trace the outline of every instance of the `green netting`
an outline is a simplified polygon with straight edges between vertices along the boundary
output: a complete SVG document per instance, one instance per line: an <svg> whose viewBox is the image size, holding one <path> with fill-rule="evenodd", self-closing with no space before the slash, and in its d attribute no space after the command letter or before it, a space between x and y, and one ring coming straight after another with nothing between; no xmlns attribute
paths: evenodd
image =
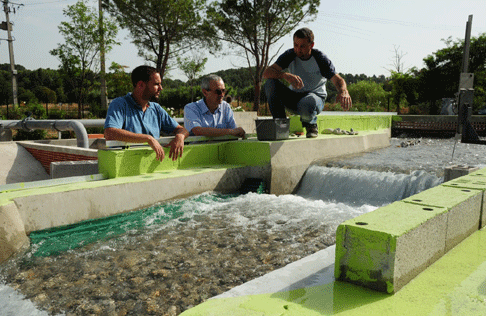
<svg viewBox="0 0 486 316"><path fill-rule="evenodd" d="M266 193L266 185L264 180L259 178L247 178L243 183L239 191L240 194L245 194L251 192L257 193L260 194Z"/></svg>
<svg viewBox="0 0 486 316"><path fill-rule="evenodd" d="M72 225L57 227L45 230L31 232L30 237L34 256L46 256L57 255L65 251L75 249L87 245L96 241L115 237L132 230L139 230L150 225L160 225L166 223L171 220L177 219L183 221L190 219L184 217L183 205L189 201L204 203L212 203L234 197L234 195L207 194L188 199L150 207L145 209L139 210L94 220L88 220Z"/></svg>

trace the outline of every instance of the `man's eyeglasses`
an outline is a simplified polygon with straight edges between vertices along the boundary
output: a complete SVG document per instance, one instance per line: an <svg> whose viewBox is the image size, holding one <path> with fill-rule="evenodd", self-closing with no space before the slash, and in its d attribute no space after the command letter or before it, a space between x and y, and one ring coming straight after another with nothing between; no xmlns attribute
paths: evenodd
<svg viewBox="0 0 486 316"><path fill-rule="evenodd" d="M224 89L217 89L211 90L211 89L207 91L213 91L217 94L220 95L225 94L226 90Z"/></svg>

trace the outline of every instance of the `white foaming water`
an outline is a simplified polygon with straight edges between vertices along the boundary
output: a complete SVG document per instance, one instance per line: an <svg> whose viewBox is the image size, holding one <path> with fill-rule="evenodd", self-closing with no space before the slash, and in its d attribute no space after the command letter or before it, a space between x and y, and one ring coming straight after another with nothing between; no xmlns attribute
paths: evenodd
<svg viewBox="0 0 486 316"><path fill-rule="evenodd" d="M443 180L424 171L414 171L410 175L387 172L367 171L363 170L319 167L320 166L311 166L307 170L297 194L298 195L310 199L318 199L328 201L332 201L355 205L371 204L370 205L380 206L409 197L422 191L440 184Z"/></svg>
<svg viewBox="0 0 486 316"><path fill-rule="evenodd" d="M183 201L180 209L188 227L192 227L198 224L195 216L202 215L223 219L226 224L245 229L254 229L271 233L283 231L287 237L295 241L297 247L299 234L307 230L325 227L327 233L334 234L338 225L344 221L374 210L379 207L404 198L439 184L443 180L424 172L415 172L410 175L371 171L311 166L306 172L296 195L275 195L251 193L234 197L220 197L209 192ZM10 287L3 284L0 278L0 316L21 315L47 315L47 313L36 309L33 303ZM161 215L156 213L152 217L146 218L145 223L148 228L144 234L150 234L169 225L175 225L179 220L175 219L166 224L156 224L156 218ZM111 241L107 244L99 244L98 250L108 249L116 252L116 243ZM126 236L117 239L130 243L132 238ZM164 213L164 206L158 211Z"/></svg>
<svg viewBox="0 0 486 316"><path fill-rule="evenodd" d="M10 287L0 283L0 315L5 316L46 316L49 314L47 312L38 310L33 303L29 300L25 300L23 295L20 294Z"/></svg>

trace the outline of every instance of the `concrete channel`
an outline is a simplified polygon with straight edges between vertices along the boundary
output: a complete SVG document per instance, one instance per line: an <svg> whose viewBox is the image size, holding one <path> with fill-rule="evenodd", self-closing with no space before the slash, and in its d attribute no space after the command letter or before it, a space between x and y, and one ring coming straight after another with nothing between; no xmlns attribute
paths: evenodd
<svg viewBox="0 0 486 316"><path fill-rule="evenodd" d="M182 315L240 315L272 315L277 312L286 315L412 315L454 315L458 313L482 316L486 310L486 296L480 288L486 277L484 242L486 172L484 168L345 222L338 227L336 245L234 289L187 311ZM0 192L0 263L29 245L29 232L132 211L156 203L209 191L229 192L237 190L246 178L261 178L267 182L270 194L293 193L308 166L314 162L373 150L390 146L391 115L335 114L319 116L319 137L311 140L295 136L279 141L258 141L255 137L244 140L197 143L187 145L183 157L175 162L170 161L156 162L151 148L135 147L128 149L88 149L89 153L75 153L93 157L91 151L96 152L98 174L80 177L70 182L67 178L44 181L32 185L18 184ZM353 129L359 131L358 135L344 135L326 134L326 130L338 128L346 130ZM294 118L291 122L291 133L299 131L299 123ZM43 149L49 151L49 144L24 145Z"/></svg>
<svg viewBox="0 0 486 316"><path fill-rule="evenodd" d="M67 178L40 181L36 183L19 183L2 186L0 194L0 251L0 263L29 244L29 232L60 226L73 224L86 220L99 218L143 208L155 203L189 196L208 191L227 192L237 191L246 178L259 178L266 181L269 192L276 195L291 193L296 189L301 178L308 166L314 161L355 154L389 146L391 122L391 114L359 115L319 115L319 128L322 133L328 128L355 129L359 135L320 134L316 139L293 136L281 141L259 141L254 137L243 140L188 144L185 148L183 157L174 162L168 159L158 163L152 150L148 147L133 147L129 149L105 149L83 148L24 142L22 146L38 157L46 157L71 155L78 160L97 157L99 171L97 175L88 175L71 181ZM290 122L290 133L301 131L301 125L295 116Z"/></svg>

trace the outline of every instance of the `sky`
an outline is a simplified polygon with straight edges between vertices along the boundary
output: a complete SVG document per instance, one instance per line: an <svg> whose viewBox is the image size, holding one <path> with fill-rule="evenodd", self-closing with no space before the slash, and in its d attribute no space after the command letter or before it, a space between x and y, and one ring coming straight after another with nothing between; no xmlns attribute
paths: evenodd
<svg viewBox="0 0 486 316"><path fill-rule="evenodd" d="M368 76L390 75L390 69L394 69L393 62L395 51L400 52L404 69L413 67L422 68L424 58L438 50L446 47L443 39L450 38L464 40L466 24L472 14L472 37L486 32L486 3L482 0L392 0L343 0L337 1L321 0L319 12L313 21L302 23L299 27L310 27L315 35L315 48L321 50L331 59L337 71L342 74L364 74ZM40 68L58 69L60 61L48 52L65 41L58 31L61 21L68 21L62 11L69 5L73 5L78 0L9 0L15 11L10 13L10 19L13 24L13 47L15 63L32 70ZM126 66L126 71L130 72L137 66L146 62L137 55L137 48L130 42L127 30L120 30L117 39L122 44L114 48L106 57L107 68L113 62ZM247 66L246 61L231 54L231 50L225 49L229 54L222 56L213 56L207 51L201 50L197 52L209 58L203 74L208 74L216 71ZM0 63L10 63L6 31L0 30ZM277 55L287 49L292 48L292 33L285 36L273 46L272 55ZM173 69L166 78L188 80L180 70ZM98 0L88 0L93 7L98 8ZM5 14L2 9L0 13L1 21L5 21Z"/></svg>

